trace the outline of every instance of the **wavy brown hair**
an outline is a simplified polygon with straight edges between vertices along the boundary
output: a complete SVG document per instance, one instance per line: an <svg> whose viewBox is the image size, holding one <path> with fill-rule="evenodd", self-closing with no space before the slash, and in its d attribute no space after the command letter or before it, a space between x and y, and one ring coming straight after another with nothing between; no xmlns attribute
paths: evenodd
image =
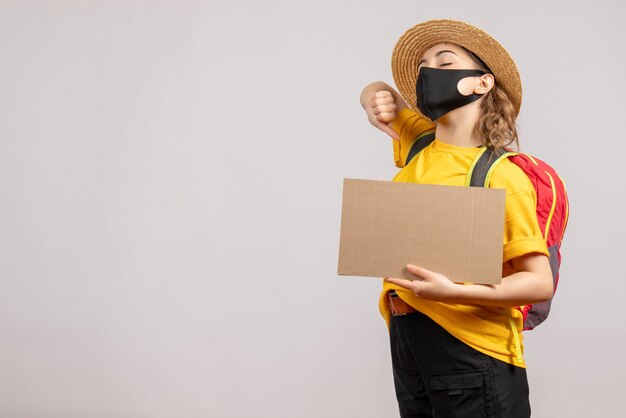
<svg viewBox="0 0 626 418"><path fill-rule="evenodd" d="M484 96L480 106L481 114L474 128L474 132L482 141L483 145L494 148L498 148L511 147L515 149L519 149L519 142L517 129L515 108L504 90L498 86L497 80L495 80L494 85L490 91ZM480 69L491 74L493 73L489 68L482 60L469 50L465 49Z"/></svg>

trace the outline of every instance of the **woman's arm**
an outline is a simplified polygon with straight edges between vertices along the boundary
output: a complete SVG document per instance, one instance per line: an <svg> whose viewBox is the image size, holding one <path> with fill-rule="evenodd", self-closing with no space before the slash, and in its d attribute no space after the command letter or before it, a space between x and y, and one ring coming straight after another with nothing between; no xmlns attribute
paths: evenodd
<svg viewBox="0 0 626 418"><path fill-rule="evenodd" d="M549 300L553 294L553 280L548 258L545 254L531 253L511 260L515 273L502 279L501 285L465 285L453 283L444 275L427 270L418 266L408 265L407 269L416 276L415 280L389 278L384 280L413 291L417 296L427 299L452 303L475 304L503 307L507 306L512 307L525 305Z"/></svg>
<svg viewBox="0 0 626 418"><path fill-rule="evenodd" d="M387 84L381 81L377 81L366 86L363 90L360 96L360 102L362 106L366 111L369 120L372 125L391 136L394 139L399 140L399 134L391 127L390 122L394 120L399 112L408 106L400 94Z"/></svg>

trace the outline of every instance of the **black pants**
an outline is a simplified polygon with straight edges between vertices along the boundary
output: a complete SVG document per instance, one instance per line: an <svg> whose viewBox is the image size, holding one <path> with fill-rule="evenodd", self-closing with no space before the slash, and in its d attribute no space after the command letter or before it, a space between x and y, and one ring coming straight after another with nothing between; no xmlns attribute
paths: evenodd
<svg viewBox="0 0 626 418"><path fill-rule="evenodd" d="M530 416L529 391L525 369L508 364L477 351L454 337L427 316L419 312L391 318L390 337L394 381L401 417L406 418L430 417L445 418L526 418Z"/></svg>

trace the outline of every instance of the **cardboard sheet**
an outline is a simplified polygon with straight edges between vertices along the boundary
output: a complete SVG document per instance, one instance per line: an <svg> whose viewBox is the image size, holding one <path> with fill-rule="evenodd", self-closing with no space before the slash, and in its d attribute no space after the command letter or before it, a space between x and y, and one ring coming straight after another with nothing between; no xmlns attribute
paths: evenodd
<svg viewBox="0 0 626 418"><path fill-rule="evenodd" d="M415 264L445 275L455 282L490 283L500 283L502 271L505 189L447 186L355 179L344 179L338 274L343 275L375 277L393 277L415 279L406 269L406 264Z"/></svg>

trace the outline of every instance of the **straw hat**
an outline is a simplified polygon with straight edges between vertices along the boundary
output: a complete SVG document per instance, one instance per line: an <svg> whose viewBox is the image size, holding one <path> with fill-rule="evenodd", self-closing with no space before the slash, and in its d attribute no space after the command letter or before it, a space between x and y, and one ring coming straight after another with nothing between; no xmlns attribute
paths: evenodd
<svg viewBox="0 0 626 418"><path fill-rule="evenodd" d="M421 114L416 104L416 81L418 64L424 52L436 44L444 42L456 44L469 50L481 59L491 70L498 84L507 94L518 115L521 106L522 96L522 88L521 79L516 64L504 47L488 34L482 30L465 22L453 20L431 20L419 24L407 30L400 38L394 48L392 55L392 72L395 84L410 108Z"/></svg>

